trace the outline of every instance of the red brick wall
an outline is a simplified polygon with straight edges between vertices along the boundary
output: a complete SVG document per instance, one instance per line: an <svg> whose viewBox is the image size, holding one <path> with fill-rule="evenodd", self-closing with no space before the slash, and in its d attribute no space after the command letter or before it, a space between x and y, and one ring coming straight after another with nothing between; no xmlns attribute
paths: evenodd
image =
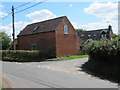
<svg viewBox="0 0 120 90"><path fill-rule="evenodd" d="M65 17L63 22L59 25L56 31L56 56L60 56L71 55L77 55L77 53L79 50L79 46L80 46L78 41L80 40L78 40L79 36L78 38L74 29L66 17ZM67 24L69 29L69 33L67 34L68 35L64 34L64 25Z"/></svg>
<svg viewBox="0 0 120 90"><path fill-rule="evenodd" d="M19 47L18 45L19 49L20 50L31 50L31 45L35 43L36 43L38 51L39 50L48 50L55 49L55 32L48 32L46 33L35 34L31 35L23 36L18 37L18 43Z"/></svg>

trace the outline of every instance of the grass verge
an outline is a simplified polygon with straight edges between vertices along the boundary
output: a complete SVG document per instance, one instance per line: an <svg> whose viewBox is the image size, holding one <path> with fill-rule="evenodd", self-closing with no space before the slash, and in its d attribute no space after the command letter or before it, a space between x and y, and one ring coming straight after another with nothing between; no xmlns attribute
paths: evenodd
<svg viewBox="0 0 120 90"><path fill-rule="evenodd" d="M68 59L72 59L85 58L90 56L88 55L74 55L70 56L66 56L54 58L51 60L59 60Z"/></svg>

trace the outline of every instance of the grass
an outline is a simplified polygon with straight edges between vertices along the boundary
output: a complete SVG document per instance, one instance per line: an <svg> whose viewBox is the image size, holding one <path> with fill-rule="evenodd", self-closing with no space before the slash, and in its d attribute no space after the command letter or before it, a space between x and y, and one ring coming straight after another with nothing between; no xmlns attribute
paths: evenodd
<svg viewBox="0 0 120 90"><path fill-rule="evenodd" d="M90 56L88 55L74 55L72 56L65 56L61 57L53 58L53 60L59 60L68 59L72 59L85 58Z"/></svg>

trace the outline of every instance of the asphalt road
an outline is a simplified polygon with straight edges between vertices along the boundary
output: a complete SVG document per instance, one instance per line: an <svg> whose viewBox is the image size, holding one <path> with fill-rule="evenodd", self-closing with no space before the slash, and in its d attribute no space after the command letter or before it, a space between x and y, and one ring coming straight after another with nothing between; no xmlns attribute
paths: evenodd
<svg viewBox="0 0 120 90"><path fill-rule="evenodd" d="M115 83L110 82L106 80L102 80L98 78L92 76L80 70L82 69L79 67L89 59L85 58L83 59L68 60L58 61L53 61L41 62L23 63L18 63L6 62L2 62L2 76L6 79L7 83L9 83L10 86L16 88L117 88L117 84Z"/></svg>

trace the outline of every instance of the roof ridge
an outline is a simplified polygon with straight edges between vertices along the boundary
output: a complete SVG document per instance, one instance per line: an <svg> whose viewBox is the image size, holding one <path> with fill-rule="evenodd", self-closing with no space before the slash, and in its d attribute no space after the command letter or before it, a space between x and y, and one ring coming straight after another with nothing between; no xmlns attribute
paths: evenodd
<svg viewBox="0 0 120 90"><path fill-rule="evenodd" d="M39 28L39 30L35 31L34 34L37 33L44 32L48 32L56 30L56 29L59 24L60 23L65 19L63 18L68 18L66 16L62 16L60 17L59 17L47 20L43 21L30 24L25 27L19 34L20 35L18 36L23 35L33 34L33 31L36 27L37 25Z"/></svg>
<svg viewBox="0 0 120 90"><path fill-rule="evenodd" d="M33 23L32 24L28 24L28 26L31 25L41 23L53 20L66 17L67 16L63 16L55 18L42 21Z"/></svg>
<svg viewBox="0 0 120 90"><path fill-rule="evenodd" d="M108 30L108 28L104 28L106 29L100 29L94 30L82 31L85 32L96 31L104 30Z"/></svg>

